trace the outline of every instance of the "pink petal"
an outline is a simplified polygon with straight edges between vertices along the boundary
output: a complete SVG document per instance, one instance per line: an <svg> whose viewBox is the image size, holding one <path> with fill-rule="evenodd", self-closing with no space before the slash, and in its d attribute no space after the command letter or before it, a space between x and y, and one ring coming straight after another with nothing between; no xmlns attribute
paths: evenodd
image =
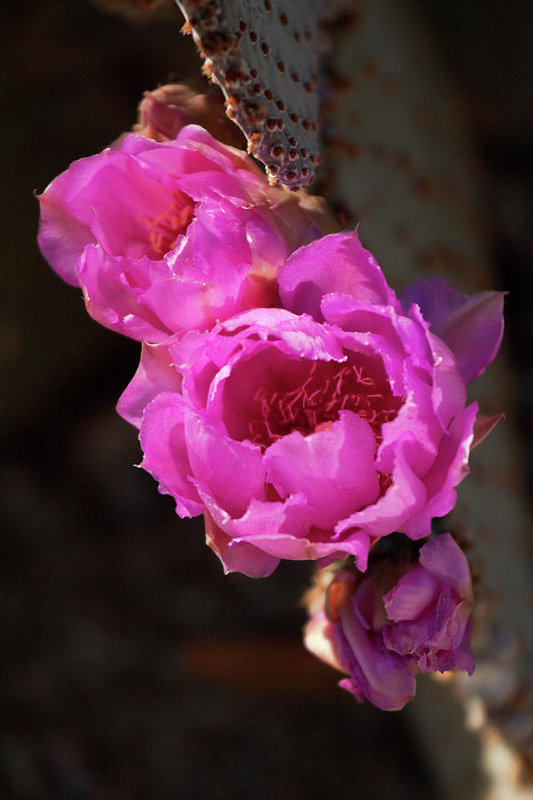
<svg viewBox="0 0 533 800"><path fill-rule="evenodd" d="M206 485L215 500L230 517L237 518L244 514L252 498L263 500L265 495L265 467L260 449L248 441L239 442L229 438L225 432L199 413L186 409L184 413L186 440L195 481Z"/></svg>
<svg viewBox="0 0 533 800"><path fill-rule="evenodd" d="M86 245L96 241L90 227L93 217L91 210L80 196L80 187L84 187L100 167L102 157L107 157L100 154L73 162L68 169L55 178L38 198L41 206L41 219L38 240L41 251L52 267L64 280L73 285L78 285L77 270L77 262Z"/></svg>
<svg viewBox="0 0 533 800"><path fill-rule="evenodd" d="M349 690L360 700L360 692L376 706L384 710L400 710L414 696L416 689L415 680L410 667L406 659L387 650L378 634L365 630L354 611L350 602L339 607L341 624L336 628L350 668L351 678L340 682L340 686Z"/></svg>
<svg viewBox="0 0 533 800"><path fill-rule="evenodd" d="M431 325L432 331L444 341L453 352L464 380L468 383L481 374L495 357L499 349L503 334L503 305L505 293L485 291L469 297L464 296L439 277L418 280L401 295L404 306L413 302L419 305L425 318Z"/></svg>
<svg viewBox="0 0 533 800"><path fill-rule="evenodd" d="M290 256L279 275L280 295L284 306L296 314L307 313L319 321L324 320L320 306L322 297L328 293L335 292L351 295L358 301L382 305L397 305L394 293L388 286L382 272L371 253L363 248L356 232L345 232L325 236L314 242L299 249Z"/></svg>
<svg viewBox="0 0 533 800"><path fill-rule="evenodd" d="M217 309L215 305L210 303L211 290L207 282L197 282L187 281L177 276L173 276L153 284L140 296L140 301L147 311L160 319L163 326L170 331L176 332L186 330L197 329L201 330L211 327L217 319Z"/></svg>
<svg viewBox="0 0 533 800"><path fill-rule="evenodd" d="M95 171L91 181L87 186L82 186L84 203L91 214L91 231L108 254L140 259L143 255L154 257L149 235L149 226L145 220L149 218L155 218L167 211L172 199L169 191L160 181L149 178L139 166L136 160L119 151L110 151L108 159L101 162L99 169Z"/></svg>
<svg viewBox="0 0 533 800"><path fill-rule="evenodd" d="M430 572L418 566L401 577L392 589L383 596L383 600L387 617L394 622L399 622L405 620L415 620L426 608L432 604L437 597L440 585L438 580Z"/></svg>
<svg viewBox="0 0 533 800"><path fill-rule="evenodd" d="M473 595L471 574L467 559L462 550L450 534L446 532L426 542L420 550L419 559L420 564L440 580L452 586L460 597L464 599L473 600Z"/></svg>
<svg viewBox="0 0 533 800"><path fill-rule="evenodd" d="M199 492L213 521L226 533L237 540L252 542L266 552L277 555L280 547L285 548L283 557L293 558L293 548L300 552L299 536L304 536L309 527L303 497L293 497L284 502L271 502L252 498L246 511L240 518L232 518L211 495L208 486L198 483ZM270 542L274 543L271 548Z"/></svg>
<svg viewBox="0 0 533 800"><path fill-rule="evenodd" d="M327 530L333 527L338 520L376 500L379 492L379 480L374 465L376 441L370 425L354 413L340 411L340 419L332 424L330 429L319 431L304 437L298 431L283 437L268 448L264 457L268 478L282 497L301 492L307 499L316 527Z"/></svg>
<svg viewBox="0 0 533 800"><path fill-rule="evenodd" d="M100 324L138 340L144 339L153 342L162 341L170 335L171 331L153 311L142 304L143 283L164 279L168 274L168 269L164 261L154 262L145 257L138 259L129 259L118 256L111 256L99 245L88 245L79 259L79 281L83 290L87 311Z"/></svg>
<svg viewBox="0 0 533 800"><path fill-rule="evenodd" d="M468 463L470 450L473 439L473 428L478 406L475 402L469 406L453 420L448 434L444 436L439 448L438 455L432 467L424 477L424 482L428 495L428 502L421 511L404 524L401 530L413 539L417 539L429 534L432 517L442 517L451 511L456 501L456 493L455 488L469 472Z"/></svg>
<svg viewBox="0 0 533 800"><path fill-rule="evenodd" d="M341 534L353 528L360 528L373 538L379 538L395 531L401 530L406 521L423 509L427 500L427 493L423 482L414 472L408 459L409 447L412 438L407 432L398 440L392 476L392 484L386 492L376 502L340 521L335 527L335 532ZM420 532L418 539L429 534L431 529L430 522L424 532Z"/></svg>
<svg viewBox="0 0 533 800"><path fill-rule="evenodd" d="M133 378L122 394L117 404L117 412L126 420L136 427L140 427L144 410L148 404L160 393L167 391L176 393L180 391L181 385L181 378L171 363L167 345L151 345L143 342L139 366Z"/></svg>
<svg viewBox="0 0 533 800"><path fill-rule="evenodd" d="M456 416L464 407L467 396L466 386L453 354L445 343L437 337L430 334L434 362L432 404L444 428L447 428L452 418Z"/></svg>
<svg viewBox="0 0 533 800"><path fill-rule="evenodd" d="M354 554L357 560L365 563L368 556L369 542L368 537L360 532L344 542L332 541L331 532L313 529L311 523L311 513L306 502L306 498L301 495L293 495L283 502L271 502L252 499L248 508L242 517L234 519L216 502L205 485L197 482L198 491L210 515L218 526L237 543L247 542L276 557L291 560L314 560L333 557L338 558L344 557L348 554Z"/></svg>
<svg viewBox="0 0 533 800"><path fill-rule="evenodd" d="M159 481L159 491L163 494L169 494L176 500L176 511L182 517L196 516L204 511L204 507L192 482L192 473L185 441L184 418L184 401L180 395L169 392L164 392L156 397L145 409L140 432L140 439L144 457L141 466Z"/></svg>
<svg viewBox="0 0 533 800"><path fill-rule="evenodd" d="M267 577L275 570L280 559L270 555L251 544L246 542L235 542L217 526L209 514L205 512L206 543L220 559L223 565L225 573L238 572L254 578Z"/></svg>

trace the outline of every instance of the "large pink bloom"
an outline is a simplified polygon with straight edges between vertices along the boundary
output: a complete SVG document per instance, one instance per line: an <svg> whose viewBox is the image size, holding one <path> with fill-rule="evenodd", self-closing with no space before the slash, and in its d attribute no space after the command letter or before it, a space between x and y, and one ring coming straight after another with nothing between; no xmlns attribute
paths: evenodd
<svg viewBox="0 0 533 800"><path fill-rule="evenodd" d="M447 671L457 667L471 674L475 668L470 646L470 616L473 604L473 593L470 572L465 556L450 534L443 534L427 542L420 550L418 563L396 564L386 558L376 562L365 576L351 570L341 568L327 589L325 602L317 603L317 597L313 597L310 619L305 628L305 644L315 655L350 675L339 684L352 692L360 702L365 697L381 709L394 710L402 708L415 693L414 669L423 672Z"/></svg>
<svg viewBox="0 0 533 800"><path fill-rule="evenodd" d="M244 152L222 144L197 125L188 125L171 141L157 142L132 133L98 155L76 161L52 182L40 197L41 223L38 239L42 252L61 277L82 288L89 313L100 323L136 339L157 342L182 329L204 329L248 307L278 304L277 271L294 248L317 237L319 231L299 206L299 198L285 190L271 187L258 168Z"/></svg>
<svg viewBox="0 0 533 800"><path fill-rule="evenodd" d="M159 482L161 491L173 495L179 515L190 516L206 512L208 541L228 570L238 570L250 575L268 575L281 559L318 559L355 555L359 569L365 570L370 545L381 537L399 530L415 540L430 535L432 517L441 517L454 507L457 485L467 473L468 455L473 443L477 404L466 406L466 386L453 352L432 333L417 303L404 311L371 255L361 246L355 233L329 235L295 252L280 271L280 293L286 309L253 309L223 322L207 333L192 332L172 339L166 347L145 347L138 373L120 401L119 412L140 427L145 467ZM476 354L478 372L495 354L494 339L501 333L501 302L498 314L493 309L485 321L488 345Z"/></svg>

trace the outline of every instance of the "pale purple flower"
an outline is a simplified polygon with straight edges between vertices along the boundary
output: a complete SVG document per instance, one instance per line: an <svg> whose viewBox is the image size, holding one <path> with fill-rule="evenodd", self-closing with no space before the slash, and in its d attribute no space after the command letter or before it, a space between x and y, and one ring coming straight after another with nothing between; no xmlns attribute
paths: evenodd
<svg viewBox="0 0 533 800"><path fill-rule="evenodd" d="M376 561L365 575L349 569L341 569L333 579L322 598L313 597L304 636L305 644L312 653L349 675L338 684L348 690L360 701L366 698L381 709L394 710L401 709L415 693L415 672L443 672L456 668L472 673L475 667L470 647L470 616L473 604L473 592L469 566L461 549L449 534L443 534L425 543L420 550L418 563L398 563L386 557Z"/></svg>
<svg viewBox="0 0 533 800"><path fill-rule="evenodd" d="M52 182L40 197L41 223L38 241L43 253L57 273L68 282L81 287L89 313L102 324L135 339L158 342L183 329L207 329L216 322L249 307L279 304L277 271L294 249L320 235L318 229L299 205L308 201L283 189L272 187L250 157L240 150L220 143L202 128L190 124L181 129L175 140L158 142L136 134L127 135L98 155L78 160Z"/></svg>
<svg viewBox="0 0 533 800"><path fill-rule="evenodd" d="M455 506L456 487L468 471L468 456L474 441L477 404L466 405L466 386L457 363L461 345L454 354L431 330L417 303L404 311L372 256L362 247L355 233L329 235L295 252L279 272L280 295L286 309L255 308L222 322L206 333L192 332L172 338L164 347L145 347L139 371L119 402L119 413L140 427L145 467L159 482L161 492L171 494L181 517L206 513L208 541L227 569L258 576L271 573L281 559L331 559L353 555L360 570L365 570L370 547L379 538L399 530L415 540L429 536L432 518L445 515ZM476 357L476 371L482 371L495 352L492 339L486 352L481 342ZM501 305L482 322L491 329L501 327ZM478 305L471 305L473 325L477 323Z"/></svg>

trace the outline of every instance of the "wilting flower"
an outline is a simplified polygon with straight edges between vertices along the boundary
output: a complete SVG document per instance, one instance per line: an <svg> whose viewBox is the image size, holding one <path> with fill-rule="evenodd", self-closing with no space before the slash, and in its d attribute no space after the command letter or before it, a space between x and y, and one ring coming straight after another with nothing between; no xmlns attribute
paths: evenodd
<svg viewBox="0 0 533 800"><path fill-rule="evenodd" d="M310 619L306 626L304 640L308 650L350 676L339 683L361 701L366 698L383 710L401 709L416 692L414 672L443 672L456 668L472 673L475 667L470 647L470 616L473 604L473 593L470 572L465 556L450 534L443 534L425 543L420 550L417 563L398 563L387 557L377 560L364 575L349 569L340 569L324 593L310 593Z"/></svg>
<svg viewBox="0 0 533 800"><path fill-rule="evenodd" d="M155 141L136 134L128 135L98 155L76 161L50 184L40 197L41 208L40 247L53 268L68 282L82 287L88 311L98 322L136 339L157 342L182 329L204 329L248 307L278 304L277 270L295 248L317 237L320 232L300 206L303 196L270 185L249 156L237 149L221 144L202 128L189 124L171 141Z"/></svg>
<svg viewBox="0 0 533 800"><path fill-rule="evenodd" d="M433 334L417 303L403 310L372 256L362 247L355 233L329 235L295 252L279 272L280 296L286 308L253 309L222 322L206 333L193 332L171 339L163 349L145 347L140 369L119 403L119 413L140 426L145 468L159 481L160 491L173 495L179 515L190 516L205 512L208 542L228 569L252 575L268 575L281 559L331 559L353 555L360 570L365 570L370 546L381 537L400 530L414 540L430 535L432 518L446 515L456 503L456 486L467 473L469 452L473 444L477 404L466 406L466 387L455 354ZM501 295L497 304L472 304L472 325L484 325L486 334L473 357L479 373L494 356L502 334Z"/></svg>

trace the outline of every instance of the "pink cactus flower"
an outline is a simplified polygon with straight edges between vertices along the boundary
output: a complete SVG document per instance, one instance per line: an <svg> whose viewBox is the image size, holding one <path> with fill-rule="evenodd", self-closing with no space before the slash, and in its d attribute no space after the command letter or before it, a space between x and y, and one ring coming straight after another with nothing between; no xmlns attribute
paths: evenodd
<svg viewBox="0 0 533 800"><path fill-rule="evenodd" d="M466 405L466 384L459 367L461 340L455 353L433 333L416 302L404 311L371 254L362 247L355 233L329 235L296 251L279 271L280 296L286 308L255 308L222 322L206 333L193 332L175 337L164 346L145 347L139 371L119 402L119 413L139 426L145 467L159 482L160 490L173 496L180 516L206 515L208 542L228 570L257 576L270 574L281 559L330 559L354 555L359 569L365 571L370 547L380 538L397 530L416 540L430 535L432 518L446 515L456 503L456 487L468 471L468 456L474 441L477 404ZM498 303L468 305L472 324L487 328L474 357L477 373L494 357L502 330L501 296Z"/></svg>
<svg viewBox="0 0 533 800"><path fill-rule="evenodd" d="M159 342L184 329L204 329L244 309L259 305L269 306L278 303L277 271L294 249L320 235L317 228L300 206L300 196L280 188L271 187L257 166L244 152L221 143L197 125L186 125L174 140L159 142L132 133L97 155L76 161L47 187L40 197L41 222L38 240L42 252L56 272L67 282L81 287L89 313L100 323L135 339Z"/></svg>
<svg viewBox="0 0 533 800"><path fill-rule="evenodd" d="M304 640L308 649L320 658L350 676L338 683L361 701L365 698L383 710L400 710L415 693L415 672L443 672L457 668L473 673L474 662L470 647L470 616L473 604L473 593L470 571L465 556L450 534L443 534L425 543L420 550L418 563L395 563L387 558L376 561L365 575L349 569L341 569L334 578L320 602L313 596L310 619L306 626Z"/></svg>

